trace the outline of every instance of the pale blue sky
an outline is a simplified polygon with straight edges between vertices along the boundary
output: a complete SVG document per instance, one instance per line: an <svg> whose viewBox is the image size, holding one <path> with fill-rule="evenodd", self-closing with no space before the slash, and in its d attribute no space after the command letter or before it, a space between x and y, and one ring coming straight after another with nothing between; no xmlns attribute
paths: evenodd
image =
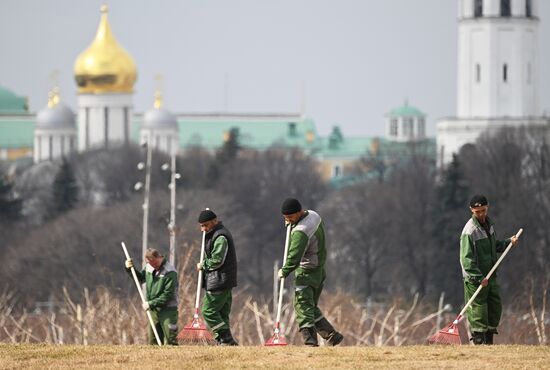
<svg viewBox="0 0 550 370"><path fill-rule="evenodd" d="M384 133L384 113L402 104L404 98L428 114L428 133L435 134L435 119L456 114L457 0L212 0L108 0L110 24L117 39L134 57L139 71L134 100L136 111L142 112L152 107L155 73L164 74L165 106L174 112L203 111L299 111L301 98L300 85L305 84L306 114L314 119L321 134L327 134L333 125L340 124L345 135L380 135ZM76 58L91 42L99 25L101 0L0 0L0 84L28 97L33 112L46 106L48 92L51 87L50 73L56 69L60 71L59 81L63 100L76 109L76 88L73 78L73 65ZM541 22L539 28L540 108L550 113L550 1L539 0Z"/></svg>

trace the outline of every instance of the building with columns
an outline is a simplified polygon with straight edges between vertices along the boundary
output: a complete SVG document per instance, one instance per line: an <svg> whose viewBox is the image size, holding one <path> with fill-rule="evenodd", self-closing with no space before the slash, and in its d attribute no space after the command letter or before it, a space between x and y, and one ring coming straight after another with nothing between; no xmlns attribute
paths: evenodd
<svg viewBox="0 0 550 370"><path fill-rule="evenodd" d="M75 80L78 87L78 142L79 152L96 147L106 147L118 143L129 143L131 133L131 122L133 114L133 87L137 77L137 71L135 63L131 56L123 47L119 45L111 31L107 15L107 8L104 4L101 8L101 20L95 38L89 47L80 54L75 62L74 69Z"/></svg>
<svg viewBox="0 0 550 370"><path fill-rule="evenodd" d="M417 141L426 139L426 114L421 111L417 108L409 105L407 98L403 105L391 110L386 116L386 139L393 141L404 142Z"/></svg>
<svg viewBox="0 0 550 370"><path fill-rule="evenodd" d="M34 143L33 154L34 162L37 163L46 160L54 160L68 155L76 150L76 132L75 115L73 111L61 101L58 90L55 87L49 94L48 105L37 114L36 119L36 124L34 130Z"/></svg>
<svg viewBox="0 0 550 370"><path fill-rule="evenodd" d="M456 116L440 119L437 124L437 139L438 165L443 166L452 160L453 153L457 153L463 145L474 142L484 132L494 132L505 126L534 125L550 125L550 120L539 113L537 84L539 80L538 51L538 5L536 0L459 0L458 35L457 106Z"/></svg>
<svg viewBox="0 0 550 370"><path fill-rule="evenodd" d="M370 137L348 136L337 125L327 137L318 136L314 120L299 112L202 112L172 113L163 107L161 91L156 90L153 108L143 113L133 111L134 84L137 78L137 67L132 57L116 40L109 24L107 6L102 6L98 29L92 42L77 58L74 64L74 75L78 90L76 114L60 101L58 92L54 89L46 107L37 114L28 111L26 99L0 87L0 160L18 161L25 166L45 160L55 160L75 150L82 152L94 149L111 147L131 142L136 143L148 141L154 149L171 154L184 152L189 149L201 148L214 154L234 133L242 148L261 151L272 149L299 149L316 159L321 177L326 181L337 184L346 184L352 175L356 161L366 156L379 162L390 162L408 155L411 142L418 146L426 147L430 153L435 152L434 139L425 138L424 128L425 114L408 104L390 111L387 118L388 130L395 118L398 127L395 133L389 131L386 137Z"/></svg>
<svg viewBox="0 0 550 370"><path fill-rule="evenodd" d="M177 154L179 147L179 128L177 118L170 112L163 107L163 103L161 94L158 90L155 94L155 99L153 108L146 112L143 118L143 123L140 130L140 142L149 143L155 149L170 154Z"/></svg>

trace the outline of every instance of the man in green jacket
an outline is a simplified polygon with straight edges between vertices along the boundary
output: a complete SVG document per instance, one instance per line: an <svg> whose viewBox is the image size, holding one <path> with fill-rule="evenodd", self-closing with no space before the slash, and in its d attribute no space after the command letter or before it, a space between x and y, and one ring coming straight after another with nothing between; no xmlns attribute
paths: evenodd
<svg viewBox="0 0 550 370"><path fill-rule="evenodd" d="M475 195L470 202L471 218L466 224L462 232L460 240L460 263L462 268L464 283L464 294L466 302L471 298L480 284L484 287L467 310L468 320L472 333L473 344L493 344L493 335L498 334L497 329L501 317L502 307L498 285L496 279L496 273L493 273L489 279L485 278L498 259L497 253L503 253L510 241L516 246L517 241L515 236L505 240L497 240L493 224L488 217L488 211L489 205L486 197L482 195Z"/></svg>
<svg viewBox="0 0 550 370"><path fill-rule="evenodd" d="M177 324L178 318L178 275L174 267L155 249L150 248L145 252L146 265L144 269L140 271L136 269L136 274L140 283L145 283L146 289L146 301L143 305L143 309L150 312L161 341L165 344L177 345L176 337L178 332ZM152 327L148 324L148 334L149 344L157 344ZM125 264L128 274L134 265L132 259L127 259Z"/></svg>
<svg viewBox="0 0 550 370"><path fill-rule="evenodd" d="M292 228L288 253L284 266L279 271L279 278L287 277L290 273L295 272L295 291L294 306L297 320L305 345L318 347L317 334L318 332L328 345L335 346L343 340L343 335L335 330L328 320L324 317L318 306L318 302L326 275L324 266L326 258L325 236L324 225L320 216L313 210L303 210L299 200L292 198L288 198L282 204L281 211L287 224L291 224Z"/></svg>
<svg viewBox="0 0 550 370"><path fill-rule="evenodd" d="M214 334L215 339L219 345L225 345L234 346L238 345L230 330L230 316L232 301L232 288L237 287L237 261L234 243L230 232L209 208L200 213L198 220L202 231L205 232L205 256L203 262L197 264L197 270L204 270L203 286L206 291L202 307L202 314L207 324Z"/></svg>

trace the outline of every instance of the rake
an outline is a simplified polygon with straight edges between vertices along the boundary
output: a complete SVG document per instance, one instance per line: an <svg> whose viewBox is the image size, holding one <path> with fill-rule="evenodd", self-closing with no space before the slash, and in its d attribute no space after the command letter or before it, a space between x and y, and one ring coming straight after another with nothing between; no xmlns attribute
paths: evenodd
<svg viewBox="0 0 550 370"><path fill-rule="evenodd" d="M265 342L265 346L286 346L287 342L280 328L280 320L282 303L284 288L284 283L285 279L284 277L280 279L280 284L279 291L277 312L276 319L273 336ZM291 224L287 224L284 253L283 262L283 267L287 258L290 239Z"/></svg>
<svg viewBox="0 0 550 370"><path fill-rule="evenodd" d="M458 325L466 311L480 292L483 287L480 284L476 291L468 301L454 321L445 328L439 331L428 339L428 343L433 344L445 344L458 345L462 344ZM512 243L511 241L505 250L485 278L488 280L512 247ZM522 227L515 236L519 238L523 231Z"/></svg>
<svg viewBox="0 0 550 370"><path fill-rule="evenodd" d="M158 345L161 346L162 344L155 324L152 317L150 310L146 310L146 313L150 324L156 339ZM146 301L140 286L140 284L134 267L131 267L131 272L138 291L141 298L142 303L145 303ZM129 260L130 256L127 250L126 246L124 242L121 242L121 245L125 254L127 260Z"/></svg>
<svg viewBox="0 0 550 370"><path fill-rule="evenodd" d="M202 270L199 270L198 274L196 296L195 307L192 320L181 330L177 337L179 344L214 344L215 342L210 332L200 317L199 312L200 293L202 278ZM204 259L205 249L205 232L203 232L202 237L200 259L200 263L202 263Z"/></svg>

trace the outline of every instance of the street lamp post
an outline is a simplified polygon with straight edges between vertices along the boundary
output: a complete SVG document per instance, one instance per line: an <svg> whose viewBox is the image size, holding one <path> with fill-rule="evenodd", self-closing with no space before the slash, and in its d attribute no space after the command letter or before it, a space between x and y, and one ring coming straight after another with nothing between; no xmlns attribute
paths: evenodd
<svg viewBox="0 0 550 370"><path fill-rule="evenodd" d="M145 259L145 255L148 245L148 225L149 203L150 186L151 170L152 152L152 148L149 144L149 137L142 143L142 147L146 147L146 163L140 162L137 166L139 170L145 169L145 180L144 197L144 201L142 205L143 211L143 217L142 240L142 266L145 266L146 262ZM139 190L143 185L140 181L135 186L135 190Z"/></svg>
<svg viewBox="0 0 550 370"><path fill-rule="evenodd" d="M175 216L176 206L176 180L180 178L180 174L176 172L176 155L174 151L171 155L171 163L169 167L166 163L162 167L163 170L167 170L170 166L171 174L171 180L169 185L170 191L170 218L169 223L167 227L169 232L170 237L169 256L169 261L174 267L176 266L175 261L176 232L175 222L176 214Z"/></svg>

